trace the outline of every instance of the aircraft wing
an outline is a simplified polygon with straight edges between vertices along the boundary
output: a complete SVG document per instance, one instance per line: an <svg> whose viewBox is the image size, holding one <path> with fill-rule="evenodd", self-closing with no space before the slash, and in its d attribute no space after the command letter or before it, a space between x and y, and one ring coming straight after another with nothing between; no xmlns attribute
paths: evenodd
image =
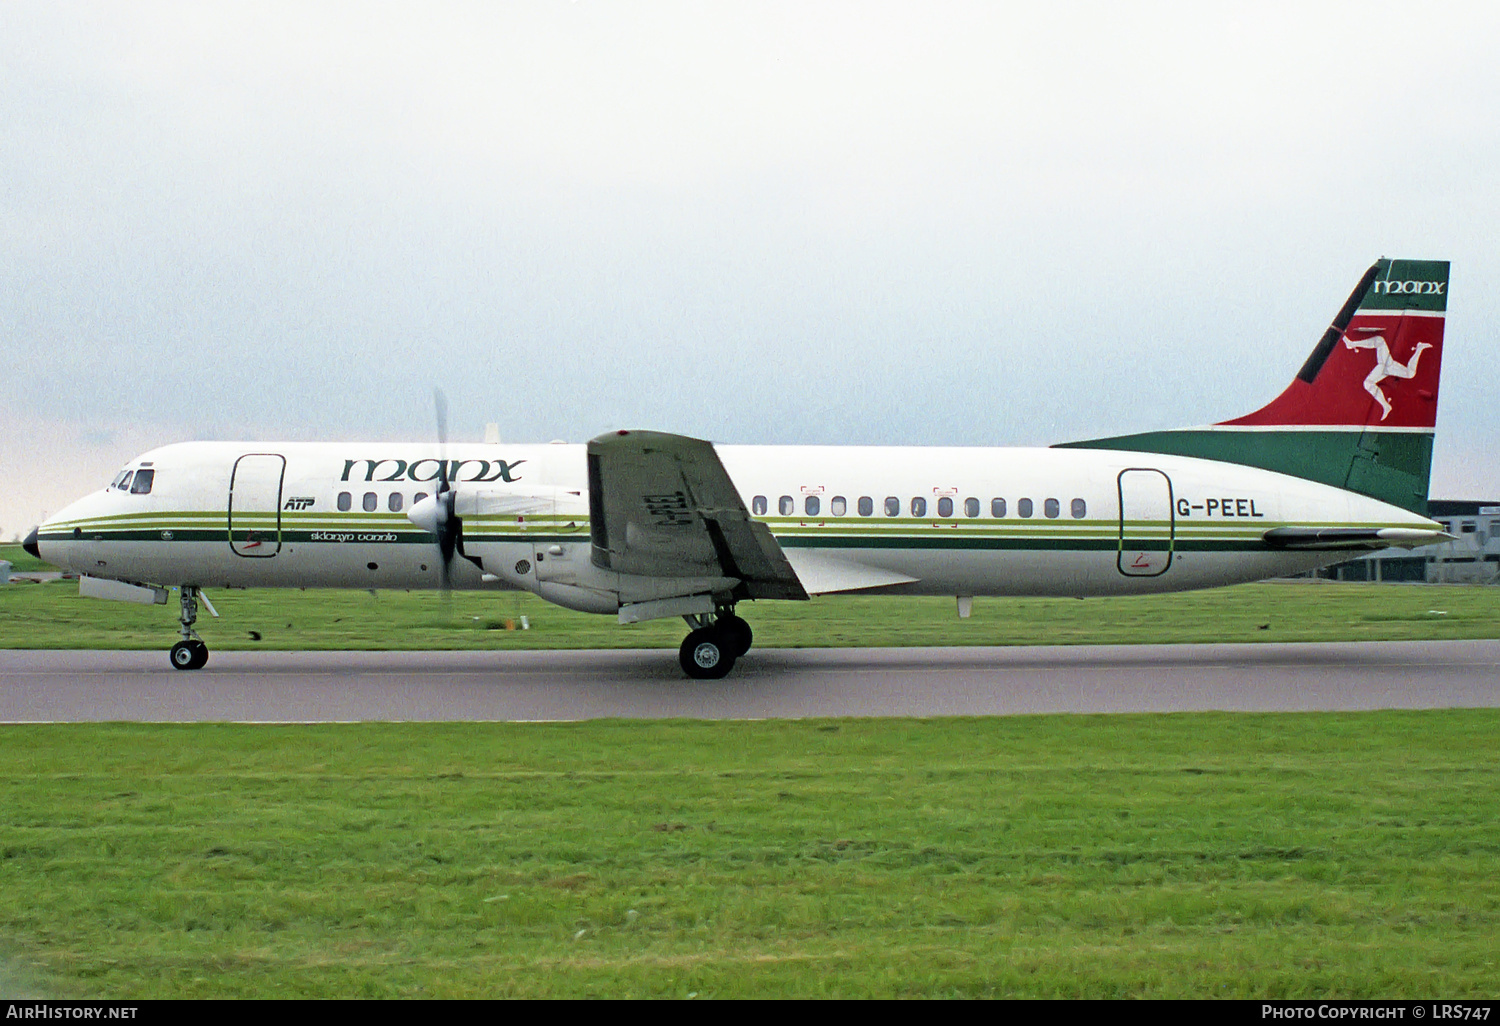
<svg viewBox="0 0 1500 1026"><path fill-rule="evenodd" d="M662 578L727 577L740 580L735 596L746 598L808 599L808 595L767 526L753 519L710 442L677 435L643 431L616 431L593 439L587 446L593 564L622 573Z"/></svg>

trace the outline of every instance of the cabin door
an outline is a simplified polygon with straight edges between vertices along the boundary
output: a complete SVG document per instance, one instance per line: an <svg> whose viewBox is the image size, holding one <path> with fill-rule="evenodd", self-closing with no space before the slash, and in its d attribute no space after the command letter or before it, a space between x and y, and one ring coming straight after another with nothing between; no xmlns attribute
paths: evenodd
<svg viewBox="0 0 1500 1026"><path fill-rule="evenodd" d="M1155 469L1133 468L1122 471L1117 480L1120 506L1120 530L1117 563L1120 574L1133 577L1154 577L1166 573L1172 562L1175 537L1175 521L1171 481L1165 473Z"/></svg>
<svg viewBox="0 0 1500 1026"><path fill-rule="evenodd" d="M252 558L275 557L281 546L281 496L285 464L284 456L273 454L246 454L237 459L232 472L228 505L228 530L231 547L236 554Z"/></svg>

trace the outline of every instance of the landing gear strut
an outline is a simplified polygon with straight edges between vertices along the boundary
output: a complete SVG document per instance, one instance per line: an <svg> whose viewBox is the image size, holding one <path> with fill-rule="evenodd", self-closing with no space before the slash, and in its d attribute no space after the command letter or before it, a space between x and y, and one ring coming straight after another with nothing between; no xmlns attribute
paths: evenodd
<svg viewBox="0 0 1500 1026"><path fill-rule="evenodd" d="M182 585L180 591L180 634L182 639L171 648L169 658L173 668L179 670L194 670L202 668L207 662L209 653L207 645L201 640L193 629L193 624L197 621L198 586Z"/></svg>
<svg viewBox="0 0 1500 1026"><path fill-rule="evenodd" d="M753 642L753 632L746 621L734 614L732 606L722 606L713 617L696 614L683 617L692 629L679 648L679 662L686 674L695 679L720 679L727 675L738 658L748 652Z"/></svg>

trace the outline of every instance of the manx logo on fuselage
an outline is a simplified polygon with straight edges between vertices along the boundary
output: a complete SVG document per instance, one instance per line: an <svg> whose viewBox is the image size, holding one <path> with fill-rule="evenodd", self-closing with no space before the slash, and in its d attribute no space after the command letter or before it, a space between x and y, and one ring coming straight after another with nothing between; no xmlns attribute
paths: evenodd
<svg viewBox="0 0 1500 1026"><path fill-rule="evenodd" d="M434 458L425 458L413 461L395 458L379 459L346 459L340 481L388 482L407 481L424 483L441 481L444 461ZM514 482L521 478L514 470L527 460L508 461L496 459L461 459L447 461L447 479L450 483L467 482Z"/></svg>

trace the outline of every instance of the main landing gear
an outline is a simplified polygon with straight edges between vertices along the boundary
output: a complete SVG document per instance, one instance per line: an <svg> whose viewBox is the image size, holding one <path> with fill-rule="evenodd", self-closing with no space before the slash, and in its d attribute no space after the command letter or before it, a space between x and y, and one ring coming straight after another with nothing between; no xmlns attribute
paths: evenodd
<svg viewBox="0 0 1500 1026"><path fill-rule="evenodd" d="M682 643L679 652L680 664L687 675L695 679L721 679L729 673L736 659L748 652L753 642L753 633L749 624L733 613L733 607L720 607L712 618L704 615L688 615L683 618L693 629Z"/></svg>
<svg viewBox="0 0 1500 1026"><path fill-rule="evenodd" d="M202 668L208 660L209 651L207 645L200 639L192 628L197 618L197 604L200 590L197 586L183 585L180 590L180 632L182 639L171 648L169 656L172 667L178 670L196 670Z"/></svg>

